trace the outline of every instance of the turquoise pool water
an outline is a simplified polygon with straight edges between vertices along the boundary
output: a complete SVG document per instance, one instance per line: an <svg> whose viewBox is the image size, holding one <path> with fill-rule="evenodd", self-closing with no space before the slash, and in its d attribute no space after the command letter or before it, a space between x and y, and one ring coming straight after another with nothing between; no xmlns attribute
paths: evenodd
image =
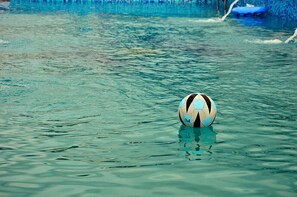
<svg viewBox="0 0 297 197"><path fill-rule="evenodd" d="M193 12L179 15L170 13L143 15L109 12L89 12L82 14L60 10L47 12L23 10L5 11L0 14L0 196L190 196L297 196L297 104L297 45L293 42L286 44L265 44L264 40L285 39L292 35L296 24L279 22L274 18L229 18L223 23L204 22L206 18L217 16L215 11L206 12L208 8L196 6ZM183 96L193 92L205 92L217 103L218 113L213 127L200 130L181 127L177 114L177 107Z"/></svg>

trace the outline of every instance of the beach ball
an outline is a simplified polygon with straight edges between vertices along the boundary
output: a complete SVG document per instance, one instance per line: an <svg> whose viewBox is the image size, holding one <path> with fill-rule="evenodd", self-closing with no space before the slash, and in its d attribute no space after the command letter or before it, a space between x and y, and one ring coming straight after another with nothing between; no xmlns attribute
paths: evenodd
<svg viewBox="0 0 297 197"><path fill-rule="evenodd" d="M199 93L192 93L183 98L179 105L178 112L179 118L182 124L186 126L193 127L207 127L211 125L214 121L216 116L217 110L216 106L214 102L210 97L205 94Z"/></svg>

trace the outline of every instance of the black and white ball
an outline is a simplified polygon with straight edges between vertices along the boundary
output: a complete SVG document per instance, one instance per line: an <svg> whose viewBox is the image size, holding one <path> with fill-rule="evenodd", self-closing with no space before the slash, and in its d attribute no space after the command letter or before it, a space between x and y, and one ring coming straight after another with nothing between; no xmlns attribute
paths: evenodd
<svg viewBox="0 0 297 197"><path fill-rule="evenodd" d="M195 127L207 127L211 125L214 121L216 116L217 110L216 106L214 102L210 97L205 94L199 93L193 93L191 94L186 96L180 103L178 110L179 118L182 124L186 126Z"/></svg>

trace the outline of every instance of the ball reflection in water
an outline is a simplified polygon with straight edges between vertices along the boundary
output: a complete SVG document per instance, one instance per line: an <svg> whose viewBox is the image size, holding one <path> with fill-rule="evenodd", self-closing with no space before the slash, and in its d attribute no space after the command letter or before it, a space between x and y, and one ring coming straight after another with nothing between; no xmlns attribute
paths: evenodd
<svg viewBox="0 0 297 197"><path fill-rule="evenodd" d="M178 133L180 151L182 151L183 155L190 159L190 160L199 159L199 155L200 156L204 154L212 154L211 149L213 145L216 141L216 137L217 133L213 131L213 127L197 128L188 127L183 125L182 125L179 130L179 135Z"/></svg>

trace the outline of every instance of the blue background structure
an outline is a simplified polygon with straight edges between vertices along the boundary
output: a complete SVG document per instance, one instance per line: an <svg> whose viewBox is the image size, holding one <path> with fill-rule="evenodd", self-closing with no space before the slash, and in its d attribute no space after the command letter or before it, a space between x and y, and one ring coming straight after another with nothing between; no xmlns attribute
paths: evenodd
<svg viewBox="0 0 297 197"><path fill-rule="evenodd" d="M252 4L256 6L263 6L267 8L269 14L285 18L292 20L297 20L297 0L252 0L240 0L237 5L243 6L247 3ZM234 0L229 0L228 2L230 5L233 1ZM216 0L214 0L212 1L216 2Z"/></svg>
<svg viewBox="0 0 297 197"><path fill-rule="evenodd" d="M297 0L281 0L283 1L275 0L265 0L267 1L266 6L268 8L269 12L275 15L287 18L294 20L297 20Z"/></svg>

